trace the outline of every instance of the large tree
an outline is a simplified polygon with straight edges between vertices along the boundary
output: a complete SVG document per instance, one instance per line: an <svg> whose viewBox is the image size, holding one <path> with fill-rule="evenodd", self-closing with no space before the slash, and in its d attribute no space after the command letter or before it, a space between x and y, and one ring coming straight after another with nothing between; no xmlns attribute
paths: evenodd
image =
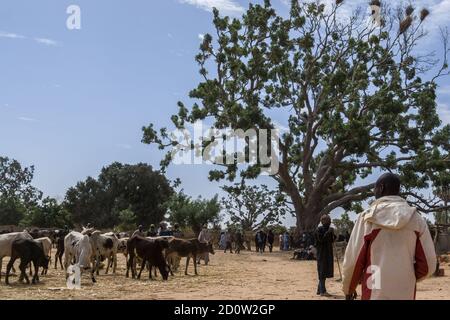
<svg viewBox="0 0 450 320"><path fill-rule="evenodd" d="M280 192L271 190L265 185L247 185L243 182L229 186L225 186L221 188L227 193L227 196L222 198L222 203L227 212L228 216L233 224L237 224L245 231L252 231L273 224L281 223L280 219L285 216L286 212L290 211L285 205L285 196Z"/></svg>
<svg viewBox="0 0 450 320"><path fill-rule="evenodd" d="M298 231L310 230L316 227L322 215L336 208L359 209L360 202L372 196L373 178L368 182L366 178L380 170L397 172L401 177L405 192L413 199L420 189L428 188L436 172L448 170L450 163L443 158L450 150L450 125L442 127L436 111L436 95L437 79L447 73L447 34L443 30L444 61L439 61L418 51L417 47L426 36L423 26L429 14L427 9L417 10L411 7L394 10L383 4L381 26L369 22L364 10L355 10L350 17L339 16L341 0L329 7L319 3L293 0L288 17L278 16L268 0L262 5L251 4L241 20L222 17L214 9L215 42L212 35L206 35L196 58L203 80L189 95L196 100L191 109L179 101L179 113L171 117L176 128L185 128L186 124L205 119L211 120L216 128L249 129L275 129L274 115L288 127L280 139L280 162L278 172L272 176L279 184L281 190L288 194L296 213ZM143 143L157 143L162 148L177 144L164 128L157 132L152 124L144 129ZM215 170L210 173L210 179L235 178L240 167L234 163L226 165L225 170ZM258 163L243 168L240 173L243 178L256 178L261 172L263 164ZM172 160L170 152L162 162L163 167Z"/></svg>
<svg viewBox="0 0 450 320"><path fill-rule="evenodd" d="M163 205L169 198L173 192L172 186L166 177L160 172L155 170L149 165L141 163L134 165L121 164L117 162L103 168L97 180L89 176L84 182L80 182L74 187L70 188L67 192L65 202L67 208L71 213L74 222L80 224L93 223L95 227L113 227L123 222L120 213L124 210L129 209L134 213L136 223L146 225L153 223L158 223L163 219L166 212Z"/></svg>

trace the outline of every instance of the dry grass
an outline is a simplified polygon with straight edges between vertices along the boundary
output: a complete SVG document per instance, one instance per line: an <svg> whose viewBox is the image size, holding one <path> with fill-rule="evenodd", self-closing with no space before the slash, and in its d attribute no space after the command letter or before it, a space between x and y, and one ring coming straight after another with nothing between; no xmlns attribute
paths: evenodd
<svg viewBox="0 0 450 320"><path fill-rule="evenodd" d="M160 276L154 281L148 280L148 272L143 273L143 279L137 280L125 277L125 260L123 256L119 256L117 275L104 275L104 270L100 271L96 284L92 284L88 276L83 276L81 290L71 290L66 288L64 272L60 270L50 269L47 276L42 276L39 285L28 285L17 283L17 277L10 278L11 286L5 286L3 277L0 286L0 299L87 299L91 300L106 299L191 299L195 300L208 299L256 299L343 299L341 288L341 283L337 281L339 274L336 266L335 279L327 280L328 291L335 296L328 298L323 298L315 296L316 286L316 266L314 261L302 261L290 260L291 254L277 251L271 254L267 253L261 255L254 252L243 252L239 255L218 252L212 258L209 266L200 265L198 276L186 276L181 271L177 273L167 281L162 281ZM445 277L429 279L418 285L417 299L450 299L450 269L446 263ZM184 258L181 264L180 270L184 270ZM191 263L189 271L193 275L193 267ZM5 258L3 264L5 265L9 258Z"/></svg>

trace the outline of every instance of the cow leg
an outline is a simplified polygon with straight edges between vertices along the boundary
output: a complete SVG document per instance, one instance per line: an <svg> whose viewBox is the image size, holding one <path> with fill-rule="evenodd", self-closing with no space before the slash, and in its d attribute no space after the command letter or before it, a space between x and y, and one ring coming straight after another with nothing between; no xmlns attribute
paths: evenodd
<svg viewBox="0 0 450 320"><path fill-rule="evenodd" d="M109 255L107 259L107 265L106 269L105 274L108 274L109 269L111 262L111 256Z"/></svg>
<svg viewBox="0 0 450 320"><path fill-rule="evenodd" d="M197 270L197 265L195 262L194 265L195 275L198 275ZM195 253L193 256L194 261L196 261L196 259L197 257Z"/></svg>
<svg viewBox="0 0 450 320"><path fill-rule="evenodd" d="M96 258L96 266L95 264L96 273L97 277L99 275L100 263L100 258L102 257L98 256Z"/></svg>
<svg viewBox="0 0 450 320"><path fill-rule="evenodd" d="M36 261L33 262L34 268L35 270L34 275L32 279L32 283L34 284L38 282L39 282L39 274L38 272L39 266Z"/></svg>
<svg viewBox="0 0 450 320"><path fill-rule="evenodd" d="M157 267L155 266L150 265L150 271L153 267L154 271L154 275L156 279L157 276Z"/></svg>
<svg viewBox="0 0 450 320"><path fill-rule="evenodd" d="M113 261L113 274L117 273L116 272L117 264L117 252L113 252L113 257L112 255Z"/></svg>
<svg viewBox="0 0 450 320"><path fill-rule="evenodd" d="M16 259L16 257L11 257L11 258L8 264L7 263L7 267L5 281L6 284L9 285L9 276L11 269L12 268L14 263ZM1 260L0 262L0 267L1 265Z"/></svg>
<svg viewBox="0 0 450 320"><path fill-rule="evenodd" d="M26 272L26 269L27 263L24 263L21 261L19 268L21 272L21 277L25 278L27 284L30 284L30 282Z"/></svg>
<svg viewBox="0 0 450 320"><path fill-rule="evenodd" d="M32 264L30 261L29 266L30 271L29 272L29 273L31 277L33 273L32 272Z"/></svg>
<svg viewBox="0 0 450 320"><path fill-rule="evenodd" d="M91 274L91 279L93 283L96 283L96 280L94 274L94 269L92 269Z"/></svg>
<svg viewBox="0 0 450 320"><path fill-rule="evenodd" d="M1 282L1 277L2 263L3 257L0 257L0 280Z"/></svg>
<svg viewBox="0 0 450 320"><path fill-rule="evenodd" d="M152 276L151 272L152 274L152 270L153 266L149 261L149 279L152 280L153 280ZM156 268L155 270L155 277L156 275Z"/></svg>
<svg viewBox="0 0 450 320"><path fill-rule="evenodd" d="M133 257L131 254L128 260L127 259L128 263L127 261L127 267L126 276L128 279L129 275L129 270L131 269L132 276L133 280L135 275L134 272L134 271L132 267L133 261Z"/></svg>
<svg viewBox="0 0 450 320"><path fill-rule="evenodd" d="M62 260L63 253L60 253L59 258L61 269L63 269L63 265Z"/></svg>
<svg viewBox="0 0 450 320"><path fill-rule="evenodd" d="M185 275L188 275L188 267L190 258L189 254L186 258L186 264L185 271ZM196 263L194 259L194 261L194 266Z"/></svg>
<svg viewBox="0 0 450 320"><path fill-rule="evenodd" d="M143 258L140 271L137 277L137 279L140 279L141 275L142 272L146 265L146 258ZM150 277L151 279L151 274Z"/></svg>

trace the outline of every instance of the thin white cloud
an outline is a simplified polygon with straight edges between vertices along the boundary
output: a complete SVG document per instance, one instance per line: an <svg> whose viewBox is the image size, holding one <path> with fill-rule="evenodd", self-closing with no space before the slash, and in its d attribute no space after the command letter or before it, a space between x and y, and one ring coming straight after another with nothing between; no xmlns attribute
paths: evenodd
<svg viewBox="0 0 450 320"><path fill-rule="evenodd" d="M43 44L49 46L57 46L60 44L56 41L51 39L45 38L34 38L34 40L38 43Z"/></svg>
<svg viewBox="0 0 450 320"><path fill-rule="evenodd" d="M0 38L18 39L23 39L27 38L25 36L14 33L7 32L1 31L0 32Z"/></svg>
<svg viewBox="0 0 450 320"><path fill-rule="evenodd" d="M18 121L19 120L27 122L37 122L38 120L33 118L27 117L18 117Z"/></svg>
<svg viewBox="0 0 450 320"><path fill-rule="evenodd" d="M205 36L204 34L198 34L198 37L200 41L203 41Z"/></svg>
<svg viewBox="0 0 450 320"><path fill-rule="evenodd" d="M60 43L54 40L47 38L42 38L38 37L30 38L26 37L26 36L15 33L3 31L0 31L0 38L17 39L28 39L33 40L38 43L41 44L49 46L56 46L60 45Z"/></svg>
<svg viewBox="0 0 450 320"><path fill-rule="evenodd" d="M119 148L128 150L133 148L132 147L132 146L128 144L117 144L116 146Z"/></svg>
<svg viewBox="0 0 450 320"><path fill-rule="evenodd" d="M213 8L217 8L221 14L228 15L238 15L242 14L245 10L240 4L232 0L177 0L181 3L189 4L197 7L204 10L208 11L212 11Z"/></svg>
<svg viewBox="0 0 450 320"><path fill-rule="evenodd" d="M436 27L448 25L450 22L450 0L431 1L427 0L429 1L422 1L424 7L428 7L430 9L431 13L429 17L429 23L431 20L432 24L431 22L430 24ZM429 2L434 2L434 4L429 4Z"/></svg>
<svg viewBox="0 0 450 320"><path fill-rule="evenodd" d="M443 126L444 125L450 124L450 107L448 104L442 103L438 103L438 113L442 122Z"/></svg>
<svg viewBox="0 0 450 320"><path fill-rule="evenodd" d="M438 88L437 93L438 91L438 94L446 95L450 95L450 83L449 85L443 86Z"/></svg>

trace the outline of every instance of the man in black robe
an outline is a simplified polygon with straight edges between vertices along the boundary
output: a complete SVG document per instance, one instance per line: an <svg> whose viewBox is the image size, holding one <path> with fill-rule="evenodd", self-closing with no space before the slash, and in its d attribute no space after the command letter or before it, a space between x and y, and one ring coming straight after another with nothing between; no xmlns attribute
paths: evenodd
<svg viewBox="0 0 450 320"><path fill-rule="evenodd" d="M269 252L272 252L273 248L274 239L275 237L271 229L269 229L267 236L268 248L269 246Z"/></svg>
<svg viewBox="0 0 450 320"><path fill-rule="evenodd" d="M336 237L333 228L330 227L331 223L331 219L329 215L323 215L321 218L321 225L317 229L315 233L316 246L317 252L317 266L319 282L317 292L318 295L325 296L329 296L326 289L325 284L326 278L333 278L334 274L333 242L335 241Z"/></svg>

